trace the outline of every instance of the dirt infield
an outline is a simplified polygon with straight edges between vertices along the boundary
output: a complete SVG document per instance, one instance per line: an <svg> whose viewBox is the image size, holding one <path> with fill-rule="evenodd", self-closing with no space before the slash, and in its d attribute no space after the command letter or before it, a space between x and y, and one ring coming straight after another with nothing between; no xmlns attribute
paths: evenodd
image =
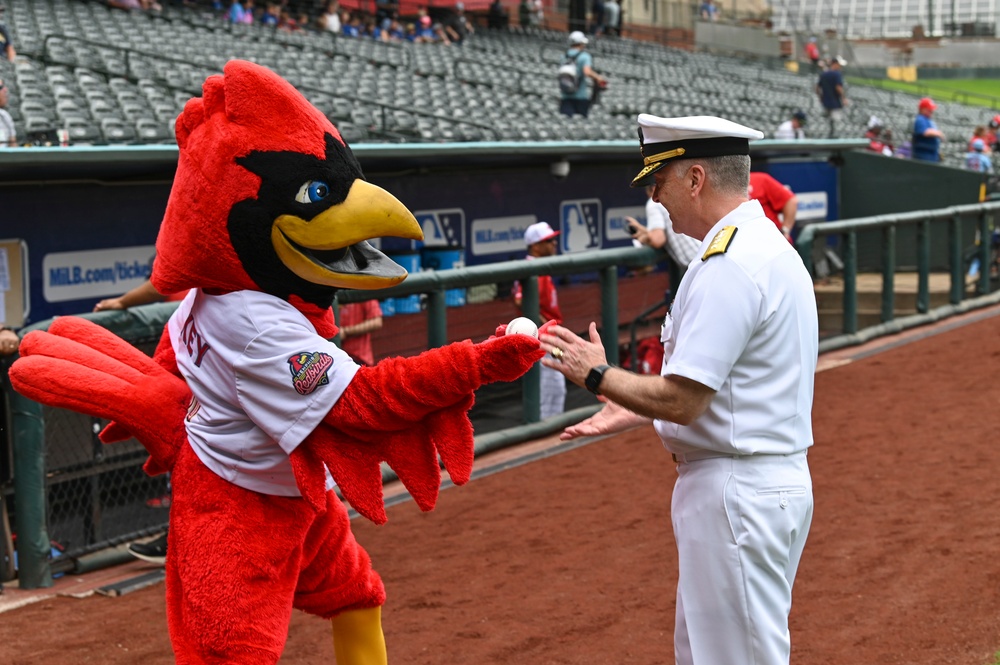
<svg viewBox="0 0 1000 665"><path fill-rule="evenodd" d="M793 664L989 664L1000 647L1000 505L997 374L1000 369L1000 315L826 370L817 376L815 420L816 444L809 455L815 483L816 515L799 574L792 615ZM398 664L672 664L675 558L668 513L675 470L651 429L630 432L474 480L468 487L444 492L436 511L422 515L411 502L391 508L386 527L356 522L356 532L385 579L389 597L383 616L391 662ZM54 598L0 614L0 662L15 665L51 663L172 663L166 634L162 584L120 597ZM297 613L293 619L284 663L332 663L328 623Z"/></svg>

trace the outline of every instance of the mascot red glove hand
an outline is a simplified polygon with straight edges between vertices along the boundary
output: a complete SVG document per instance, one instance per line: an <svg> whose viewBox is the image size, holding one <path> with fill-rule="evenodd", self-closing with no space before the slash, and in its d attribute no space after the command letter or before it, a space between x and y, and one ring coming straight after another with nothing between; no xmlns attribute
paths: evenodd
<svg viewBox="0 0 1000 665"><path fill-rule="evenodd" d="M544 355L537 339L520 335L493 338L481 343L461 342L428 351L414 358L389 358L370 368L361 368L344 394L319 427L291 455L300 491L314 507L321 507L324 488L323 466L328 468L346 500L363 516L379 524L386 522L381 487L381 462L387 463L424 511L435 506L440 486L439 457L457 486L468 482L474 457L473 429L467 414L473 403L475 390L486 383L516 380Z"/></svg>
<svg viewBox="0 0 1000 665"><path fill-rule="evenodd" d="M152 475L170 470L180 446L186 439L184 424L191 393L185 382L140 351L104 328L78 317L60 317L53 322L48 331L32 331L23 338L19 349L21 357L10 369L11 383L18 392L35 401L115 421L119 427L108 426L114 438L125 436L122 428L139 440L151 454L145 470Z"/></svg>
<svg viewBox="0 0 1000 665"><path fill-rule="evenodd" d="M538 337L547 333L550 328L555 325L561 325L561 320L553 319L544 323L538 330ZM505 336L508 324L502 324L496 327L494 335L491 339Z"/></svg>

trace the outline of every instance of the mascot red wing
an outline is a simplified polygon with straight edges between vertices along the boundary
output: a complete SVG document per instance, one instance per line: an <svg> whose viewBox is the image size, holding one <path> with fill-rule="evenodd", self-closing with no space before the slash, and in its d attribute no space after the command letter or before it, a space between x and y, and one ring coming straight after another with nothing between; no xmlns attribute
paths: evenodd
<svg viewBox="0 0 1000 665"><path fill-rule="evenodd" d="M31 399L113 420L101 437L108 441L135 435L149 450L148 473L173 472L166 583L169 632L178 663L274 663L281 656L293 607L332 620L336 660L342 665L386 662L380 610L385 598L383 584L351 532L345 507L332 490L335 482L358 512L378 523L385 522L380 463L390 464L423 510L434 507L440 484L439 457L457 485L468 481L473 462L472 428L467 413L480 384L517 379L543 355L536 339L520 335L493 337L482 343L460 342L410 358L392 358L361 368L329 340L337 333L330 306L338 288L375 289L401 282L406 273L365 241L378 236L422 237L414 216L388 193L364 181L360 167L335 128L289 84L265 68L234 60L204 83L203 97L190 100L176 123L180 162L159 236L152 283L162 294L192 289L171 318L152 360L103 329L76 317L57 318L48 331L28 334L10 374L16 388Z"/></svg>

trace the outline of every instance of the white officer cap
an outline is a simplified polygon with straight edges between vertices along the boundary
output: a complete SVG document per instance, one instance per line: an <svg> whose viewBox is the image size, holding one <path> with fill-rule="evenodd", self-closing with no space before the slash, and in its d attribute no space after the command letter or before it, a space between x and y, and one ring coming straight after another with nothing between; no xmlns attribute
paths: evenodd
<svg viewBox="0 0 1000 665"><path fill-rule="evenodd" d="M638 116L640 149L644 162L644 167L632 181L631 187L653 185L653 175L672 159L702 158L729 155L749 155L749 141L763 138L764 133L721 118L710 116L697 116L673 118L664 118L642 113Z"/></svg>

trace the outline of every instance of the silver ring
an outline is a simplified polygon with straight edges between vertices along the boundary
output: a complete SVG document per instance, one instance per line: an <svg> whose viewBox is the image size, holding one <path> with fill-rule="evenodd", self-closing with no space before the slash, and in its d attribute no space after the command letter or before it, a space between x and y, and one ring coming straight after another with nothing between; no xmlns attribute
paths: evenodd
<svg viewBox="0 0 1000 665"><path fill-rule="evenodd" d="M561 360L564 354L563 350L558 347L554 347L551 352L551 355L557 360Z"/></svg>

